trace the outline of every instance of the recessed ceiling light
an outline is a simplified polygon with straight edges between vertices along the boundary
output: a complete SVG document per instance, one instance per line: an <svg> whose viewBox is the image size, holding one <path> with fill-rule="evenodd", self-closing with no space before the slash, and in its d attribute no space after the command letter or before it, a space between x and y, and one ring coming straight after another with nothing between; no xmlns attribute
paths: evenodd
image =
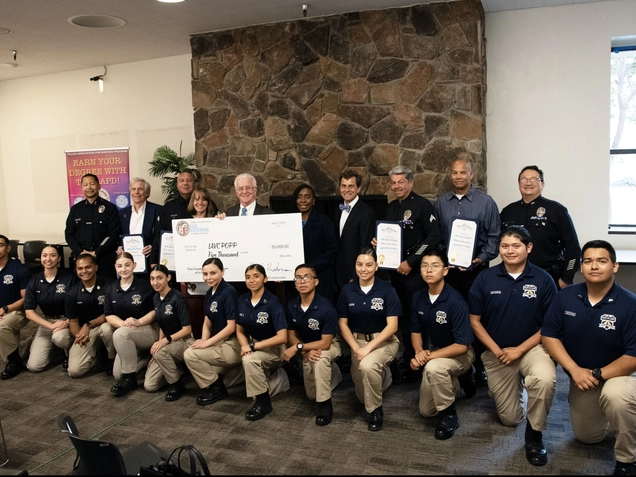
<svg viewBox="0 0 636 477"><path fill-rule="evenodd" d="M13 33L13 30L12 30L5 28L1 28L0 26L0 34L8 34Z"/></svg>
<svg viewBox="0 0 636 477"><path fill-rule="evenodd" d="M98 15L89 14L85 15L80 15L69 18L68 22L74 25L86 28L108 29L121 27L127 24L125 19L107 15Z"/></svg>
<svg viewBox="0 0 636 477"><path fill-rule="evenodd" d="M186 1L184 0L158 0L159 2L166 3L180 3Z"/></svg>

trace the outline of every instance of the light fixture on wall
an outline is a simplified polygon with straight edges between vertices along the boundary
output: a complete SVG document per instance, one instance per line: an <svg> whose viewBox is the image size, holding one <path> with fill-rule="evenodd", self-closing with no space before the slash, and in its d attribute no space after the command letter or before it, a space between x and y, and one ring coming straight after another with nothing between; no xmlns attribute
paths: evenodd
<svg viewBox="0 0 636 477"><path fill-rule="evenodd" d="M8 67L17 68L19 65L16 60L17 60L17 50L13 49L15 50L12 50L12 54L13 62L1 63L0 66L4 66Z"/></svg>
<svg viewBox="0 0 636 477"><path fill-rule="evenodd" d="M303 3L302 8L303 17L306 17L308 12L308 4L304 4Z"/></svg>
<svg viewBox="0 0 636 477"><path fill-rule="evenodd" d="M107 73L107 69L105 65L104 66L104 73L101 75L97 75L90 78L90 81L97 81L99 85L100 94L101 93L103 93L104 89L104 83L103 78Z"/></svg>

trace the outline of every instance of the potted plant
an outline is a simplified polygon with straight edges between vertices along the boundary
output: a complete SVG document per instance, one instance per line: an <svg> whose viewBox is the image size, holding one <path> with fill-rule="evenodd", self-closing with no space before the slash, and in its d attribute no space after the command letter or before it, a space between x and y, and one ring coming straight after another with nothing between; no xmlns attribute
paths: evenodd
<svg viewBox="0 0 636 477"><path fill-rule="evenodd" d="M176 185L177 175L182 172L192 172L196 183L200 180L200 172L196 169L195 154L191 153L185 157L181 156L182 140L180 146L179 155L172 149L166 145L164 145L156 149L150 162L149 174L154 177L161 177L163 182L162 187L162 191L166 196L165 202L174 199L178 197L178 191Z"/></svg>

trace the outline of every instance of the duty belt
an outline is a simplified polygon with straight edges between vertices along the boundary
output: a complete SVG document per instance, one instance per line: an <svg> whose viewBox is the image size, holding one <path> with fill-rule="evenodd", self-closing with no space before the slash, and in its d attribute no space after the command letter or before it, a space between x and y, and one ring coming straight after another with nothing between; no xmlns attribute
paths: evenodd
<svg viewBox="0 0 636 477"><path fill-rule="evenodd" d="M371 341L381 333L378 332L376 333L354 333L354 337L357 339L364 340L368 342Z"/></svg>

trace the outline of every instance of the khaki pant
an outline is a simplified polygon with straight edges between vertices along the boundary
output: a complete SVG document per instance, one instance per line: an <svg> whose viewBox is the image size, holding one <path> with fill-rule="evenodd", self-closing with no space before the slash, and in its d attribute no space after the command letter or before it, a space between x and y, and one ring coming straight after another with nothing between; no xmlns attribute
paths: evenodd
<svg viewBox="0 0 636 477"><path fill-rule="evenodd" d="M241 364L240 345L235 335L215 345L204 349L196 349L188 348L184 354L184 359L194 378L198 385L201 389L205 388L217 381L219 375L223 375L223 384L228 387L244 381L244 372Z"/></svg>
<svg viewBox="0 0 636 477"><path fill-rule="evenodd" d="M333 361L341 355L342 349L342 345L337 336L334 336L329 350L322 350L320 358L317 362L311 362L307 359L303 357L303 375L306 394L308 398L317 402L323 402L330 399L332 390L342 381L342 375L338 365Z"/></svg>
<svg viewBox="0 0 636 477"><path fill-rule="evenodd" d="M25 331L29 336L33 336L37 332L38 325L32 322L26 318L22 310L7 313L0 321L0 366L4 366L7 360L7 356L16 350L20 345L21 330L31 324ZM28 352L28 347L30 340L25 345L20 347L20 354L23 358Z"/></svg>
<svg viewBox="0 0 636 477"><path fill-rule="evenodd" d="M52 343L59 348L64 350L67 357L69 356L69 352L74 343L74 338L69 329L67 328L53 333L51 337Z"/></svg>
<svg viewBox="0 0 636 477"><path fill-rule="evenodd" d="M269 391L271 397L281 391L285 388L289 389L289 383L285 386L284 381L287 376L283 369L277 369L283 364L282 357L286 345L282 344L277 346L263 350L258 350L241 358L245 375L246 391L247 397L254 397Z"/></svg>
<svg viewBox="0 0 636 477"><path fill-rule="evenodd" d="M444 410L454 403L456 396L460 389L458 377L472 369L472 364L474 360L474 352L471 346L467 352L454 358L439 358L431 360L425 365L420 390L419 410L421 415L425 417L435 416L439 412Z"/></svg>
<svg viewBox="0 0 636 477"><path fill-rule="evenodd" d="M194 340L190 338L171 342L164 346L157 352L153 356L151 364L149 365L145 375L144 388L149 392L153 392L158 390L167 383L172 384L176 383L181 377L181 373L178 366L179 363L183 363L183 356L186 350Z"/></svg>
<svg viewBox="0 0 636 477"><path fill-rule="evenodd" d="M53 331L45 327L39 326L31 346L28 360L26 365L30 372L40 372L48 365L57 351L63 351L66 356L72 344L72 340L62 341L65 346L63 349L56 346L52 339ZM48 317L44 317L50 324L60 320L65 320L65 316L53 317Z"/></svg>
<svg viewBox="0 0 636 477"><path fill-rule="evenodd" d="M114 330L109 332L108 328L113 329L109 323L103 323L100 332L102 336L112 335L111 341L116 354L113 371L113 375L115 379L119 379L122 373L135 373L141 370L149 360L149 351L152 346L159 338L159 328L151 324L134 328L123 326Z"/></svg>
<svg viewBox="0 0 636 477"><path fill-rule="evenodd" d="M100 337L99 327L90 330L90 339L89 343L83 346L74 343L70 348L69 353L69 359L68 374L73 378L77 378L82 376L88 372L91 368L99 363L100 359L98 353L104 344ZM68 334L72 336L69 330L61 330L68 331Z"/></svg>
<svg viewBox="0 0 636 477"><path fill-rule="evenodd" d="M399 339L394 335L366 356L362 361L358 361L357 357L353 351L351 353L351 373L355 388L356 395L360 402L364 404L366 411L370 413L382 405L382 394L390 385L391 381L386 377L391 375L388 366L395 357L399 348ZM366 346L365 334L357 333L352 334L360 346ZM370 336L376 337L379 333L376 333Z"/></svg>
<svg viewBox="0 0 636 477"><path fill-rule="evenodd" d="M482 359L488 378L489 395L494 399L499 417L503 424L507 426L517 426L524 420L524 383L527 394L527 418L533 430L542 431L546 428L546 423L556 388L556 366L541 344L539 344L527 352L519 359L510 365L503 365L491 351L485 351L482 355Z"/></svg>
<svg viewBox="0 0 636 477"><path fill-rule="evenodd" d="M599 442L611 431L616 437L614 448L616 460L623 463L631 463L636 461L636 374L612 378L592 390L580 391L574 382L570 381L569 399L571 424L576 439L586 444Z"/></svg>

